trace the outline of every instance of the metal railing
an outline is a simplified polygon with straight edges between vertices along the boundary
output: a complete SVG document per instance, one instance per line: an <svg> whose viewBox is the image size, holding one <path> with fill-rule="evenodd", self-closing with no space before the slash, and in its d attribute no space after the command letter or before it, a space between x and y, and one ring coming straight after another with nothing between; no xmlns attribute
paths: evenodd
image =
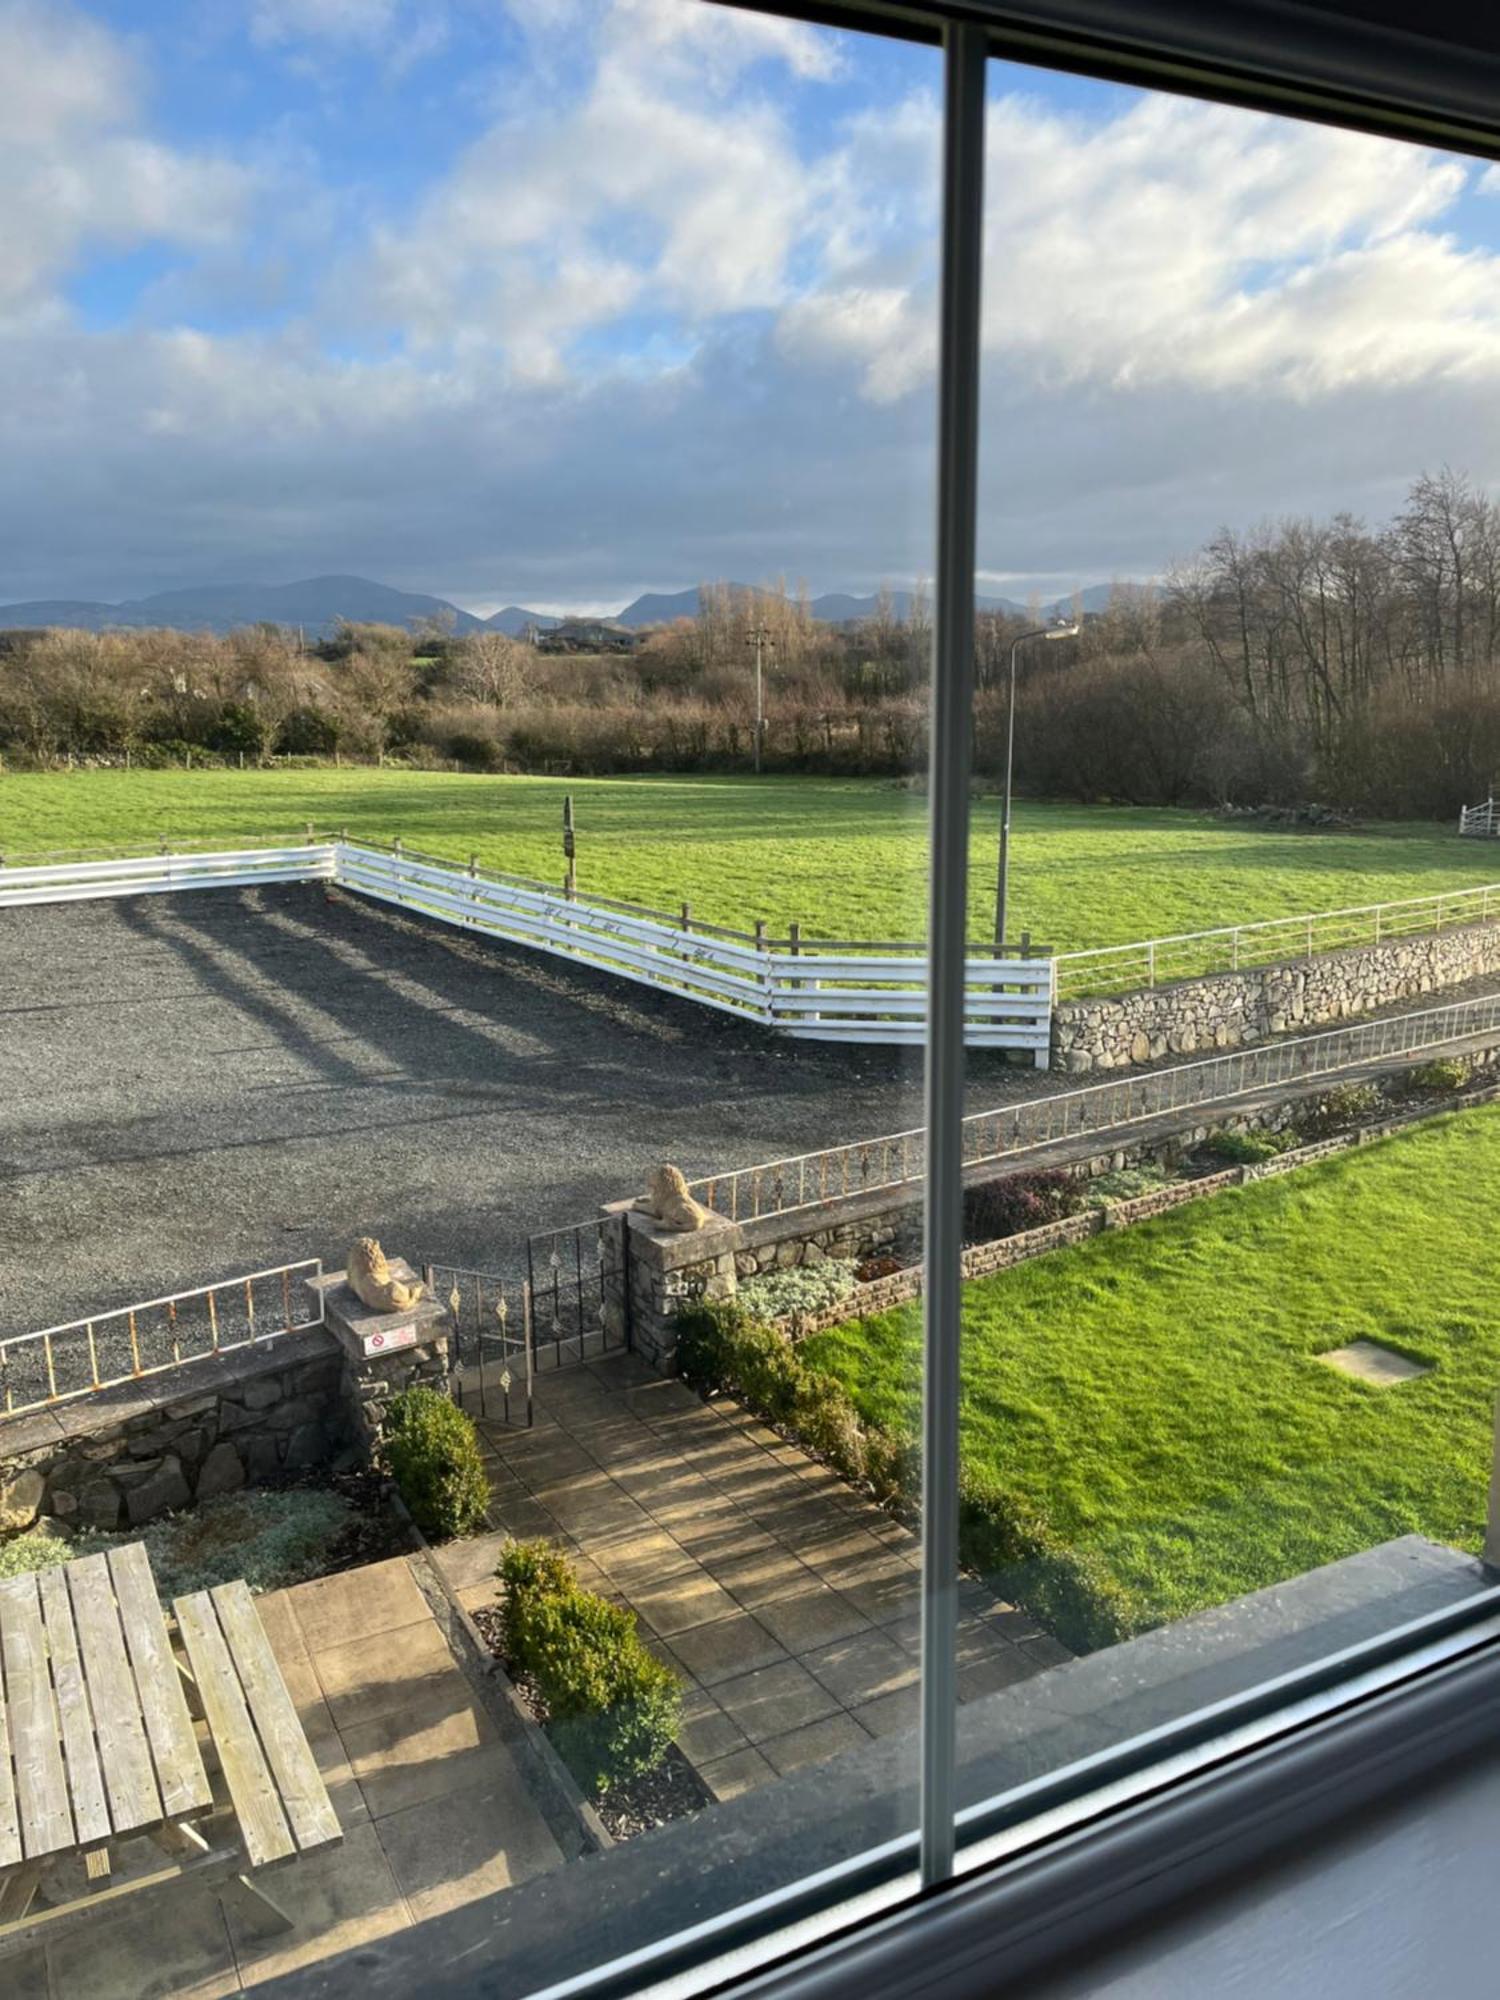
<svg viewBox="0 0 1500 2000"><path fill-rule="evenodd" d="M335 879L338 852L333 845L312 845L188 853L172 851L107 860L61 861L43 865L0 868L0 908L172 892L189 889L215 889Z"/></svg>
<svg viewBox="0 0 1500 2000"><path fill-rule="evenodd" d="M1419 897L1256 922L1059 954L1055 961L1057 1001L1135 990L1226 971L1306 960L1340 949L1382 943L1500 917L1500 884L1486 884Z"/></svg>
<svg viewBox="0 0 1500 2000"><path fill-rule="evenodd" d="M1340 1074L1362 1066L1437 1049L1480 1034L1500 1031L1500 995L1272 1043L973 1114L964 1120L963 1157L966 1169L1017 1156L1078 1136L1109 1133L1176 1112L1226 1105L1259 1091ZM924 1170L925 1130L913 1130L704 1177L690 1183L690 1191L702 1202L735 1222L812 1207L865 1193L919 1184Z"/></svg>
<svg viewBox="0 0 1500 2000"><path fill-rule="evenodd" d="M287 1335L324 1324L322 1293L313 1281L322 1280L322 1261L310 1258L106 1311L27 1334L0 1339L0 1411L8 1415L71 1400L247 1348L267 1346Z"/></svg>

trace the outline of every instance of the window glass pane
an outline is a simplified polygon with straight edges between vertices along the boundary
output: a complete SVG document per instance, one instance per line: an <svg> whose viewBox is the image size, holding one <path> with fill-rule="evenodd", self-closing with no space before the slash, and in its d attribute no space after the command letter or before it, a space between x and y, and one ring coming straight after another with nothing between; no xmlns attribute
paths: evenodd
<svg viewBox="0 0 1500 2000"><path fill-rule="evenodd" d="M1478 1166L1495 1136L1488 1107L1433 1117L1488 1081L1494 1010L1488 966L1496 449L1488 314L1468 290L1494 257L1487 170L1449 155L996 63L990 86L979 590L1004 602L980 618L971 894L975 926L990 921L1015 667L1015 757L1008 923L1058 955L1052 1096L997 1121L969 1202L976 1262L1000 1267L968 1288L964 1361L965 1552L1012 1602L1024 1651L1052 1667L965 1718L963 1794L971 1802L1479 1588L1496 1368L1482 1307L1492 1285ZM861 1329L846 1330L842 1366L862 1382L879 1366Z"/></svg>
<svg viewBox="0 0 1500 2000"><path fill-rule="evenodd" d="M937 53L680 0L551 7L113 7L0 15L33 115L3 143L30 193L0 321L0 801L7 1016L2 1150L15 1182L0 1228L0 1532L0 1568L145 1542L165 1598L244 1578L260 1593L226 1646L263 1625L343 1836L277 1876L293 1932L194 1887L165 1926L130 1911L35 1953L56 1986L188 1989L331 1963L367 1937L421 1974L484 1941L519 1990L583 1972L916 1832L919 1577L916 1305L920 1274L939 90ZM1006 1678L1022 1655L980 1586L965 1603L966 1693ZM411 1380L475 1423L478 1457L436 1470L454 1415L395 1402ZM878 1378L841 1381L842 1319L869 1313ZM976 1026L991 1045L1027 1041L1007 998L976 988ZM83 1833L58 1829L59 1900L83 1889ZM1003 1045L977 1053L976 1104L1012 1086ZM198 1733L232 1777L235 1755L220 1708ZM432 1545L411 1560L387 1471ZM314 1287L362 1257L365 1295ZM382 1281L362 1237L413 1267ZM231 1835L250 1808L213 1777Z"/></svg>

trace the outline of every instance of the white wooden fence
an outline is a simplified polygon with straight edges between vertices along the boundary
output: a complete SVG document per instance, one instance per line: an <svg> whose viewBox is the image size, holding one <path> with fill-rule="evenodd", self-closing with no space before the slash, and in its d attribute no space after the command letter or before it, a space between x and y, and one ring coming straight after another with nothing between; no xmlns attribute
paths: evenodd
<svg viewBox="0 0 1500 2000"><path fill-rule="evenodd" d="M1481 804L1460 809L1459 835L1470 837L1491 837L1500 836L1500 803L1492 797Z"/></svg>
<svg viewBox="0 0 1500 2000"><path fill-rule="evenodd" d="M475 867L466 873L423 858L340 841L337 880L349 889L512 942L530 946L752 1020L793 1037L867 1044L920 1044L925 1034L925 958L920 953L874 955L785 945L720 928L673 922L667 915L578 900ZM1043 1069L1049 1058L1052 981L1051 960L970 959L966 1038L971 1045L1026 1050Z"/></svg>
<svg viewBox="0 0 1500 2000"><path fill-rule="evenodd" d="M0 908L93 898L313 880L331 880L356 893L683 997L797 1038L890 1045L919 1044L925 1039L925 956L920 950L833 948L766 938L599 899L570 901L562 892L470 865L467 870L429 857L342 838L298 846L50 863L42 867L0 867ZM969 960L966 1039L973 1046L1026 1050L1043 1069L1049 1058L1053 971L1051 959Z"/></svg>
<svg viewBox="0 0 1500 2000"><path fill-rule="evenodd" d="M202 853L165 853L97 861L70 861L33 867L0 868L0 908L56 902L171 892L192 888L221 888L337 878L337 848L330 843L291 847Z"/></svg>

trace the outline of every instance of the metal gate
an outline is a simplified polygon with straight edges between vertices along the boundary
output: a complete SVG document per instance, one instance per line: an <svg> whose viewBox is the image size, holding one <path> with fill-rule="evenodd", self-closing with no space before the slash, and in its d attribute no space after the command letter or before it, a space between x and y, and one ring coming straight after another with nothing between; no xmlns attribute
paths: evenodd
<svg viewBox="0 0 1500 2000"><path fill-rule="evenodd" d="M423 1267L430 1294L447 1305L451 1316L451 1377L454 1400L482 1417L507 1423L533 1424L536 1376L589 1361L630 1346L625 1220L623 1216L589 1221L541 1233L526 1241L524 1276L432 1262Z"/></svg>
<svg viewBox="0 0 1500 2000"><path fill-rule="evenodd" d="M524 1282L495 1273L441 1264L424 1265L424 1279L432 1296L446 1304L451 1315L450 1378L453 1400L473 1413L507 1423L534 1421L534 1365L530 1326L530 1306Z"/></svg>
<svg viewBox="0 0 1500 2000"><path fill-rule="evenodd" d="M535 1367L544 1371L583 1362L630 1346L626 1222L622 1213L540 1233L529 1238L526 1247L526 1278Z"/></svg>

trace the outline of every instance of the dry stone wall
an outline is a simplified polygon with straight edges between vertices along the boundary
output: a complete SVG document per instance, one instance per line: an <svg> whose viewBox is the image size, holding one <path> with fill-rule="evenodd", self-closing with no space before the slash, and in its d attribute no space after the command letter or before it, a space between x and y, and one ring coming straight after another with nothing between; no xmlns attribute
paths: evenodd
<svg viewBox="0 0 1500 2000"><path fill-rule="evenodd" d="M1176 1055L1189 1056L1260 1043L1286 1033L1334 1023L1500 971L1500 923L1493 922L1316 956L1308 960L1219 974L1125 994L1060 1003L1053 1014L1052 1067L1074 1074L1117 1069Z"/></svg>
<svg viewBox="0 0 1500 2000"><path fill-rule="evenodd" d="M260 1350L248 1349L185 1365L182 1369L43 1410L0 1420L0 1533L25 1528L42 1515L54 1516L64 1526L111 1530L134 1527L190 1504L319 1465L342 1441L344 1357L330 1334L314 1328Z"/></svg>
<svg viewBox="0 0 1500 2000"><path fill-rule="evenodd" d="M367 1459L377 1442L390 1396L417 1384L443 1389L449 1376L447 1322L429 1329L423 1344L377 1357L353 1356L329 1327L310 1328L259 1348L249 1347L184 1364L178 1369L46 1409L0 1418L0 1534L25 1529L45 1515L70 1528L126 1529L243 1487L270 1484L346 1454L355 1462Z"/></svg>

